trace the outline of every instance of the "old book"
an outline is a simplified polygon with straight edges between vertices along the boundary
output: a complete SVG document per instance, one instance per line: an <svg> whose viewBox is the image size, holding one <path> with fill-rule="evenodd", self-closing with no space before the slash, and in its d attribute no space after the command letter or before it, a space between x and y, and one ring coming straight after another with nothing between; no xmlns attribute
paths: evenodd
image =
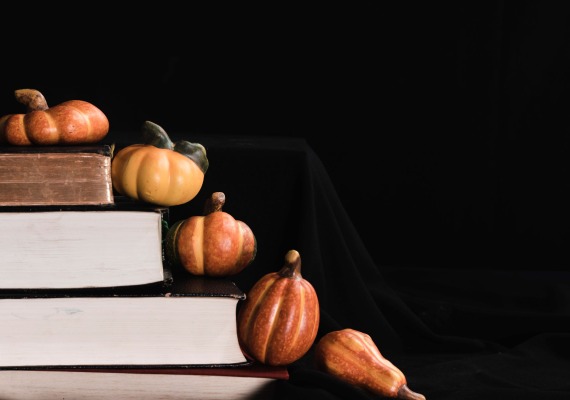
<svg viewBox="0 0 570 400"><path fill-rule="evenodd" d="M114 200L112 187L111 172L112 146L107 145L95 145L91 146L54 146L50 147L26 146L0 147L0 206L57 205L99 205L112 204Z"/></svg>
<svg viewBox="0 0 570 400"><path fill-rule="evenodd" d="M0 294L0 368L85 366L133 367L140 366L196 366L239 365L249 363L238 344L236 313L238 301L245 299L245 294L230 280L184 275L176 277L170 290L161 294L139 290L128 293L112 294L82 290L71 293L67 291L20 296Z"/></svg>
<svg viewBox="0 0 570 400"><path fill-rule="evenodd" d="M133 400L218 400L222 399L241 400L265 400L273 398L278 380L289 380L289 375L286 367L275 367L253 364L237 368L185 368L153 369L98 369L90 370L80 369L63 371L59 370L0 370L0 398L6 400L59 400L63 399L82 400L105 400L110 399Z"/></svg>
<svg viewBox="0 0 570 400"><path fill-rule="evenodd" d="M12 207L0 207L0 290L23 290L103 288L153 284L166 284L172 279L163 261L163 229L168 210L160 208L104 208L103 207L54 209L50 207L34 207L22 211Z"/></svg>

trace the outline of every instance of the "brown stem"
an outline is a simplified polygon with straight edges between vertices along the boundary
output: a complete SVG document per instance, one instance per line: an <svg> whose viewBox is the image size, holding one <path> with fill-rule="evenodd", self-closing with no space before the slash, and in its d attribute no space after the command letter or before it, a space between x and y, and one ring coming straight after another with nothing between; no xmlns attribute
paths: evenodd
<svg viewBox="0 0 570 400"><path fill-rule="evenodd" d="M225 203L225 194L222 192L214 192L209 199L206 200L203 213L206 215L218 211L222 211L222 208Z"/></svg>
<svg viewBox="0 0 570 400"><path fill-rule="evenodd" d="M48 109L48 105L46 100L42 93L37 90L33 89L19 89L15 91L15 96L16 100L27 107L27 112L36 111L44 111Z"/></svg>
<svg viewBox="0 0 570 400"><path fill-rule="evenodd" d="M297 279L302 279L301 272L301 260L299 252L295 250L289 250L285 256L285 264L278 273L283 277Z"/></svg>
<svg viewBox="0 0 570 400"><path fill-rule="evenodd" d="M402 385L397 394L397 399L408 400L426 400L425 396L421 394L414 392L413 391L409 389L407 385Z"/></svg>

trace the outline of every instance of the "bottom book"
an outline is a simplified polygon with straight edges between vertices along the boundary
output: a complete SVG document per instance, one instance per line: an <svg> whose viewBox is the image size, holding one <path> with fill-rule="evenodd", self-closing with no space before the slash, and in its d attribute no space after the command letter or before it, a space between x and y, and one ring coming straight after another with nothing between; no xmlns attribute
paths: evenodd
<svg viewBox="0 0 570 400"><path fill-rule="evenodd" d="M22 369L16 370L0 370L0 400L105 400L110 399L133 400L190 400L231 399L236 400L269 399L273 397L277 380L289 380L287 367L275 367L253 364L244 367L220 368L110 369L59 369L37 370Z"/></svg>

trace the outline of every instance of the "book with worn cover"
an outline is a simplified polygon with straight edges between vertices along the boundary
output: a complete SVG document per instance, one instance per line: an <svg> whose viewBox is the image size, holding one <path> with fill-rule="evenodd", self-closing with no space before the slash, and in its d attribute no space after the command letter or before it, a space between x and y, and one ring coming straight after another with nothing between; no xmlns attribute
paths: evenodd
<svg viewBox="0 0 570 400"><path fill-rule="evenodd" d="M168 223L168 209L126 203L120 207L116 204L108 207L92 206L60 207L44 206L22 207L0 207L0 291L41 290L115 288L150 285L162 286L170 284L172 280L170 270L165 263L162 244Z"/></svg>
<svg viewBox="0 0 570 400"><path fill-rule="evenodd" d="M113 204L114 200L111 176L111 164L113 148L109 145L93 145L89 146L22 146L0 147L0 206L64 205L104 205Z"/></svg>
<svg viewBox="0 0 570 400"><path fill-rule="evenodd" d="M177 276L170 290L163 293L136 291L129 293L114 294L88 290L39 293L32 296L0 293L0 368L109 367L234 366L247 365L250 361L243 355L238 341L236 314L238 302L245 299L245 294L232 281L225 279L193 276L187 274Z"/></svg>
<svg viewBox="0 0 570 400"><path fill-rule="evenodd" d="M287 367L273 367L254 363L250 365L234 368L207 368L125 369L23 370L0 370L0 398L10 400L59 400L63 399L86 400L105 400L110 399L133 400L154 400L158 399L179 400L217 400L221 399L244 400L266 400L274 397L277 382L289 379Z"/></svg>

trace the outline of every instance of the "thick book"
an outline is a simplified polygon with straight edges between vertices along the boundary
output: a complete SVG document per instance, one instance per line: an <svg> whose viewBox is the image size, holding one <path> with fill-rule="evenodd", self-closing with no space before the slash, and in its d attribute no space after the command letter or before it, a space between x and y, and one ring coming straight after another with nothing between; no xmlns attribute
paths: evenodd
<svg viewBox="0 0 570 400"><path fill-rule="evenodd" d="M24 146L0 147L0 206L61 205L100 205L113 204L114 200L111 176L112 145L93 145L91 146Z"/></svg>
<svg viewBox="0 0 570 400"><path fill-rule="evenodd" d="M0 291L76 289L124 287L142 285L168 285L172 279L169 268L165 264L162 244L169 209L155 208L83 207L54 208L45 206L25 209L0 207Z"/></svg>
<svg viewBox="0 0 570 400"><path fill-rule="evenodd" d="M265 400L273 398L276 390L276 383L281 380L289 380L287 367L276 367L253 364L237 368L193 368L159 369L122 369L116 370L102 369L88 370L84 369L68 370L0 370L0 398L4 400L106 400L110 399L133 400L218 400L222 399L241 400Z"/></svg>
<svg viewBox="0 0 570 400"><path fill-rule="evenodd" d="M95 366L120 367L217 366L244 365L250 362L244 355L238 342L236 314L238 302L245 299L245 294L233 281L218 278L196 277L187 274L176 277L169 291L162 293L135 291L130 294L104 294L100 292L77 291L72 294L68 291L57 294L52 292L28 296L0 295L0 368L59 367L89 367Z"/></svg>

